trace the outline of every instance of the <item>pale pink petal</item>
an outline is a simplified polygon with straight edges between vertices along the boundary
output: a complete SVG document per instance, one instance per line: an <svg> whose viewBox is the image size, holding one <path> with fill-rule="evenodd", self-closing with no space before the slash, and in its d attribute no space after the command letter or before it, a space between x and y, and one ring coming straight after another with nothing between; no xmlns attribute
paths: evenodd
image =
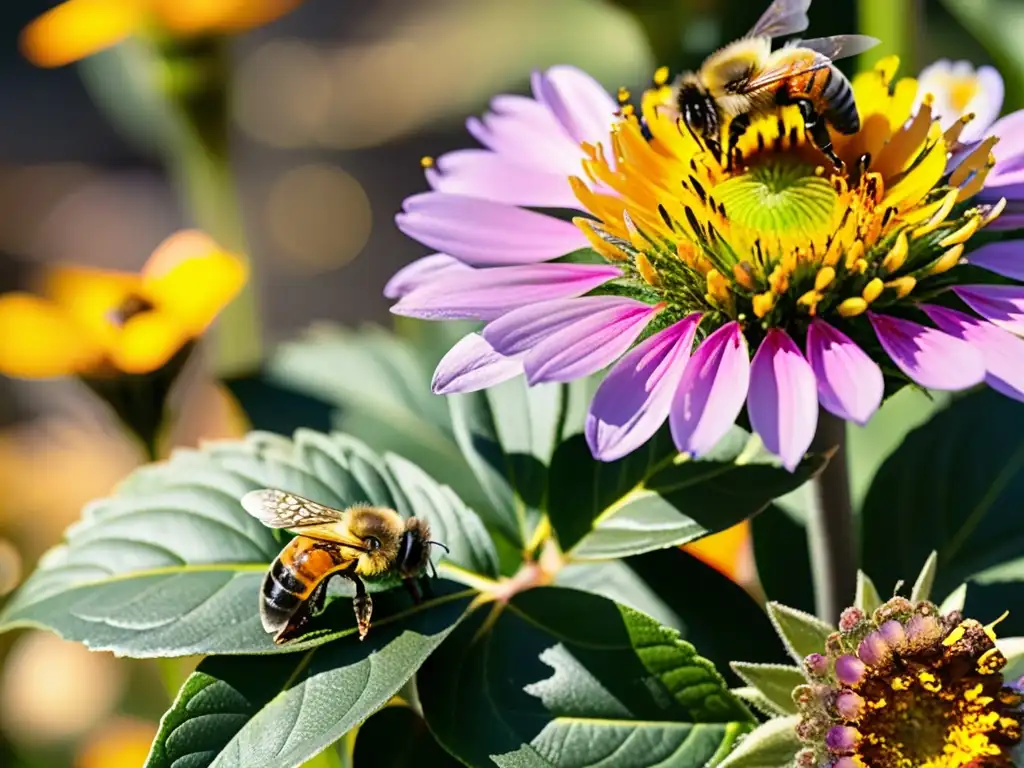
<svg viewBox="0 0 1024 768"><path fill-rule="evenodd" d="M896 365L913 381L923 387L938 390L959 390L968 388L983 381L986 373L984 361L980 353L969 344L960 339L929 327L891 316L869 313L869 318L881 345Z"/></svg>
<svg viewBox="0 0 1024 768"><path fill-rule="evenodd" d="M995 390L1015 399L1024 401L1024 340L984 320L946 308L930 305L920 306L941 330L969 343L983 355L987 371L985 382Z"/></svg>
<svg viewBox="0 0 1024 768"><path fill-rule="evenodd" d="M532 81L534 96L549 108L575 142L603 143L607 144L611 125L619 108L615 101L596 80L582 70L569 66L555 66L542 73L535 73Z"/></svg>
<svg viewBox="0 0 1024 768"><path fill-rule="evenodd" d="M468 271L472 268L455 258L444 254L435 254L415 260L396 272L385 286L383 293L386 298L397 299L413 290L428 285L443 276L455 273Z"/></svg>
<svg viewBox="0 0 1024 768"><path fill-rule="evenodd" d="M679 450L698 457L710 451L732 426L741 410L748 391L750 364L746 340L738 323L730 322L707 337L688 362L674 400L669 418L673 438Z"/></svg>
<svg viewBox="0 0 1024 768"><path fill-rule="evenodd" d="M485 338L500 352L509 356L511 348L525 351L525 370L529 384L551 381L570 381L601 370L622 355L633 343L659 309L637 300L616 296L596 296L530 306L502 318L484 331ZM523 333L516 333L515 326L520 321L524 326Z"/></svg>
<svg viewBox="0 0 1024 768"><path fill-rule="evenodd" d="M595 458L604 461L617 460L637 449L655 434L668 417L675 394L689 358L696 329L701 319L700 313L694 313L645 340L632 349L612 368L596 391L588 413L585 430L587 442Z"/></svg>
<svg viewBox="0 0 1024 768"><path fill-rule="evenodd" d="M985 135L995 136L1000 139L991 150L996 159L996 164L985 179L985 189L1001 188L1024 183L1024 110L1018 110L996 121Z"/></svg>
<svg viewBox="0 0 1024 768"><path fill-rule="evenodd" d="M989 243L968 254L966 261L971 264L1008 278L1019 280L1024 280L1024 241L1015 240Z"/></svg>
<svg viewBox="0 0 1024 768"><path fill-rule="evenodd" d="M866 423L879 407L883 398L884 382L880 368L856 343L835 328L816 318L810 324L807 335L807 358L816 377L819 401L822 407L839 417L862 425Z"/></svg>
<svg viewBox="0 0 1024 768"><path fill-rule="evenodd" d="M981 316L1009 331L1018 335L1024 335L1024 287L1013 285L974 285L954 288L955 293L972 309Z"/></svg>
<svg viewBox="0 0 1024 768"><path fill-rule="evenodd" d="M521 99L523 103L513 102L509 104L500 98L492 102L493 111L480 118L468 118L467 129L479 142L493 151L523 164L552 172L560 171L566 176L579 173L584 154L580 146L571 139L548 108L537 101L523 97L503 97Z"/></svg>
<svg viewBox="0 0 1024 768"><path fill-rule="evenodd" d="M539 302L582 295L610 280L621 276L621 269L610 265L553 263L460 271L405 294L390 310L395 314L433 320L469 319L492 320L512 310Z"/></svg>
<svg viewBox="0 0 1024 768"><path fill-rule="evenodd" d="M797 467L811 444L817 425L818 410L815 374L792 339L782 329L770 329L759 347L751 365L747 407L751 425L768 450L780 456L785 467L791 471Z"/></svg>
<svg viewBox="0 0 1024 768"><path fill-rule="evenodd" d="M432 391L436 394L449 394L459 392L469 392L484 389L512 378L522 373L523 368L521 359L503 357L495 352L491 347L479 334L471 333L464 337L451 348L438 364L432 382Z"/></svg>
<svg viewBox="0 0 1024 768"><path fill-rule="evenodd" d="M558 171L558 166L525 164L516 155L502 154L480 149L455 150L438 158L433 169L428 169L427 181L436 192L477 198L503 204L536 207L580 209L580 204L569 185L568 174ZM577 152L577 167L573 173L581 173L582 152Z"/></svg>
<svg viewBox="0 0 1024 768"><path fill-rule="evenodd" d="M500 203L475 198L436 192L429 192L407 198L404 203L405 212L396 215L396 224L406 235L474 266L500 266L541 262L564 255L587 245L586 237L574 224L535 212Z"/></svg>

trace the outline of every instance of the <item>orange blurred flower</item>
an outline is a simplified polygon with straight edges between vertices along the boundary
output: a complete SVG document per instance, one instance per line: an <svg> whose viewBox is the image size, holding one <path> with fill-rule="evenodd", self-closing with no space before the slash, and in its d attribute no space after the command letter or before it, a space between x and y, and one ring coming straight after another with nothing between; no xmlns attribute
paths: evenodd
<svg viewBox="0 0 1024 768"><path fill-rule="evenodd" d="M75 768L142 768L149 754L150 746L157 734L157 724L146 721L121 717L110 721L88 740L75 758Z"/></svg>
<svg viewBox="0 0 1024 768"><path fill-rule="evenodd" d="M120 42L132 34L156 31L179 37L236 33L270 22L294 9L303 0L66 0L30 23L21 34L21 48L28 59L39 66L54 67L74 62Z"/></svg>
<svg viewBox="0 0 1024 768"><path fill-rule="evenodd" d="M135 374L152 372L164 366L185 344L199 336L241 289L247 278L247 267L238 256L225 252L208 236L192 230L176 233L161 244L146 263L139 275L74 266L56 267L49 276L44 297L19 292L0 295L0 373L19 378L47 378L72 375L99 376L116 372Z"/></svg>
<svg viewBox="0 0 1024 768"><path fill-rule="evenodd" d="M754 573L753 564L752 544L749 521L744 521L735 526L687 545L683 549L714 568L742 586L747 586L752 582Z"/></svg>

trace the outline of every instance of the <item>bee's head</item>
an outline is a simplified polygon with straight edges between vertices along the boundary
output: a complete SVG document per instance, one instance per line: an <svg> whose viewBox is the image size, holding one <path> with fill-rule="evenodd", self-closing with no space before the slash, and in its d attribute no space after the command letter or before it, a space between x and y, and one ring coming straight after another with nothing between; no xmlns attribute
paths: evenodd
<svg viewBox="0 0 1024 768"><path fill-rule="evenodd" d="M695 74L687 73L680 78L678 85L678 110L687 127L696 134L702 137L716 139L720 124L717 105L706 89L701 84Z"/></svg>
<svg viewBox="0 0 1024 768"><path fill-rule="evenodd" d="M428 523L420 518L413 517L406 520L405 529L400 539L399 550L396 563L400 574L403 578L413 578L419 575L430 563L430 545L440 546L447 551L446 547L438 542L430 541L430 532Z"/></svg>

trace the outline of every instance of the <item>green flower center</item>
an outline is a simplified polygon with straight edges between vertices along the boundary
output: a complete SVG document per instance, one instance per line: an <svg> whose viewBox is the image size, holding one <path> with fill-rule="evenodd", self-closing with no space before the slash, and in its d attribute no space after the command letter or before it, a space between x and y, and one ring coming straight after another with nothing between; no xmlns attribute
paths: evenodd
<svg viewBox="0 0 1024 768"><path fill-rule="evenodd" d="M814 174L812 166L780 159L758 165L743 174L726 180L714 187L714 196L724 204L732 222L754 231L775 234L803 234L812 235L830 224L838 201L838 196L830 181Z"/></svg>

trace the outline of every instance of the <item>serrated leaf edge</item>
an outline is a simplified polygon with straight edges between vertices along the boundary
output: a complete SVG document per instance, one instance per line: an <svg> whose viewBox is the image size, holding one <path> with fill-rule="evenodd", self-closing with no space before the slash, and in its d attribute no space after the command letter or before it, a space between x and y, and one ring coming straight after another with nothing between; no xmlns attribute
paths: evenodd
<svg viewBox="0 0 1024 768"><path fill-rule="evenodd" d="M796 662L802 663L804 656L798 654L794 645L783 629L777 617L777 613L785 614L812 628L826 637L836 630L831 626L812 615L794 608L770 600L766 606L767 613L772 624L783 643L787 651ZM824 642L821 650L824 651Z"/></svg>

